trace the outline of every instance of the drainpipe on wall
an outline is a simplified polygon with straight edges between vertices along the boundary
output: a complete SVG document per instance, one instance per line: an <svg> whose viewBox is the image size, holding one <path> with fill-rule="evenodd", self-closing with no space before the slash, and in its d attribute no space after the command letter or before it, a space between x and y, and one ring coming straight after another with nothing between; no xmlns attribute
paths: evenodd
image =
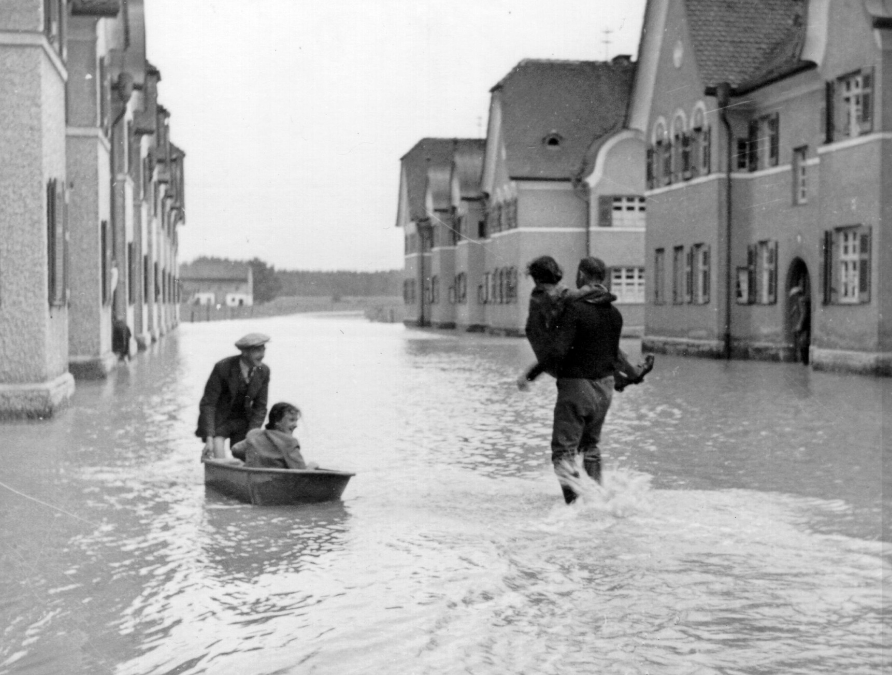
<svg viewBox="0 0 892 675"><path fill-rule="evenodd" d="M726 281L725 298L724 345L724 357L730 361L732 354L732 312L733 288L734 282L732 264L732 172L733 155L732 144L733 139L729 120L727 114L727 110L730 100L731 90L729 82L721 82L715 88L715 92L722 122L725 128L726 148L726 196L725 233L726 237L725 254Z"/></svg>
<svg viewBox="0 0 892 675"><path fill-rule="evenodd" d="M591 247L591 217L590 194L590 188L579 173L571 176L571 183L574 195L585 204L585 257L592 256Z"/></svg>

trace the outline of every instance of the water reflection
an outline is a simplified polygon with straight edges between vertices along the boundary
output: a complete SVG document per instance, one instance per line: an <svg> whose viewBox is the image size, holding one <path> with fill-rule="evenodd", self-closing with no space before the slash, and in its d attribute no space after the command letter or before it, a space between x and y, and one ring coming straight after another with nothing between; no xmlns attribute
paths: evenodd
<svg viewBox="0 0 892 675"><path fill-rule="evenodd" d="M207 487L205 494L205 525L198 542L208 573L223 579L250 580L264 574L279 575L296 573L319 564L325 556L342 550L345 544L345 535L349 528L347 507L341 502L303 505L299 507L271 507L257 508L247 505L233 505L232 500Z"/></svg>

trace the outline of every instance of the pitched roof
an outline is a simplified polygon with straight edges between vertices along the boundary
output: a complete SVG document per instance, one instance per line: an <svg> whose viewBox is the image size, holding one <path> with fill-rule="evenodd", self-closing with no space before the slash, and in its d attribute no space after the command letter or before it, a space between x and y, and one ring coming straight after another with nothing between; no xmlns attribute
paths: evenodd
<svg viewBox="0 0 892 675"><path fill-rule="evenodd" d="M685 0L687 20L696 60L705 85L711 87L726 81L733 87L752 88L754 84L802 67L804 63L799 60L806 29L804 0Z"/></svg>
<svg viewBox="0 0 892 675"><path fill-rule="evenodd" d="M181 263L179 277L183 280L247 280L249 275L250 267L248 263L214 258L200 258L190 263Z"/></svg>
<svg viewBox="0 0 892 675"><path fill-rule="evenodd" d="M630 95L635 66L628 59L616 59L612 62L529 60L522 61L491 90L499 97L501 108L501 130L505 148L508 173L511 178L570 179L577 172L586 151L595 139L622 128Z"/></svg>
<svg viewBox="0 0 892 675"><path fill-rule="evenodd" d="M428 168L433 167L444 167L448 170L451 165L455 151L480 142L476 139L423 138L401 158L403 174L408 201L408 220L418 221L427 217L425 209L425 198L428 176Z"/></svg>
<svg viewBox="0 0 892 675"><path fill-rule="evenodd" d="M460 197L464 199L473 199L482 196L481 183L484 157L486 145L486 139L474 139L456 149L453 160L452 173L457 176L459 185Z"/></svg>

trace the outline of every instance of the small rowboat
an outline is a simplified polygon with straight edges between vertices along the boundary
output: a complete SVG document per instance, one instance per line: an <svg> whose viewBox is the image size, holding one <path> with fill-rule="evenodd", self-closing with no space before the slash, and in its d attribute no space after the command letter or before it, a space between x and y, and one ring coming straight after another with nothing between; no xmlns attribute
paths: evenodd
<svg viewBox="0 0 892 675"><path fill-rule="evenodd" d="M205 484L226 495L253 505L287 505L339 500L353 473L325 469L305 470L248 467L210 459L203 459L205 471Z"/></svg>

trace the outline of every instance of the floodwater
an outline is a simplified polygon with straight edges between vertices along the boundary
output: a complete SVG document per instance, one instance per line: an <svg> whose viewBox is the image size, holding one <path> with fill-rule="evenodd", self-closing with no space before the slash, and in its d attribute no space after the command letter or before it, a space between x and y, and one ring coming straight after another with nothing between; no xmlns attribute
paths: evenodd
<svg viewBox="0 0 892 675"><path fill-rule="evenodd" d="M793 364L709 361L661 356L646 383L617 394L604 431L605 490L590 485L583 504L564 506L547 457L554 382L545 376L526 394L517 391L513 379L532 357L525 341L367 323L358 316L302 316L185 325L101 383L79 383L72 407L50 422L4 424L0 482L0 673L231 674L469 673L748 674L882 673L890 669L888 614L890 480L882 445L888 444L891 380L813 372ZM247 507L205 489L194 426L201 389L214 361L233 352L232 344L243 332L269 332L270 399L296 402L306 416L297 430L307 459L356 472L340 503L284 508Z"/></svg>

